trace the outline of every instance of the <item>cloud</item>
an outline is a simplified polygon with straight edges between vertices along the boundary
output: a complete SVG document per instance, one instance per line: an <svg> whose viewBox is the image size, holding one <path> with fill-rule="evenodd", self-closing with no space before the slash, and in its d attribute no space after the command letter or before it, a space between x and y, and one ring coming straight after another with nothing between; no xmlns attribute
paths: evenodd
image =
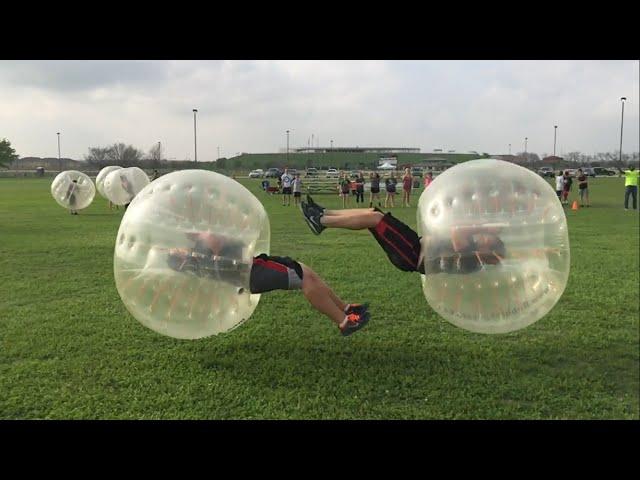
<svg viewBox="0 0 640 480"><path fill-rule="evenodd" d="M218 145L227 157L238 152L274 152L286 144L285 130L291 130L291 146L304 146L313 133L326 146L332 138L335 145L410 146L430 151L436 148L504 153L511 142L513 152L521 151L528 136L528 150L546 154L553 150L553 125L558 125L558 150L591 152L616 150L619 141L620 95L629 97L625 109L625 151L638 151L638 61L312 61L0 61L0 136L9 138L20 155L51 156L57 154L56 132L61 131L63 155L81 159L89 147L121 141L147 149L160 140L169 157L193 158L193 108L198 108L198 159L215 159Z"/></svg>

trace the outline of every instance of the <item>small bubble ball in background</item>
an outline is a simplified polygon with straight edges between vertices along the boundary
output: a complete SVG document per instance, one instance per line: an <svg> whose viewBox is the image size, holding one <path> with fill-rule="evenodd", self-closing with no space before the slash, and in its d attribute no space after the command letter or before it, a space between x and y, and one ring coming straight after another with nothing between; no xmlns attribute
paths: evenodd
<svg viewBox="0 0 640 480"><path fill-rule="evenodd" d="M149 184L137 195L124 214L117 234L114 255L114 273L117 290L128 311L145 326L161 334L180 339L197 339L229 331L248 319L258 304L260 294L249 294L249 276L253 257L263 253L269 253L270 233L269 219L263 205L249 190L231 178L210 171L198 170L184 170L167 174ZM225 239L226 251L213 267L213 271L202 275L177 270L170 267L171 259L169 253L177 250L188 252L194 249L194 236L204 232ZM119 171L109 174L108 181Z"/></svg>
<svg viewBox="0 0 640 480"><path fill-rule="evenodd" d="M114 170L107 174L102 187L105 197L115 205L125 205L131 202L136 195L150 182L149 178L143 170L137 167L131 167Z"/></svg>
<svg viewBox="0 0 640 480"><path fill-rule="evenodd" d="M105 194L103 190L104 185L104 181L109 173L116 170L123 169L119 166L107 166L100 170L100 171L96 177L95 184L96 184L96 188L98 192L102 197L106 198Z"/></svg>
<svg viewBox="0 0 640 480"><path fill-rule="evenodd" d="M570 253L566 217L562 206L551 186L539 175L518 165L494 159L481 159L462 163L443 172L421 195L417 211L418 231L422 237L426 275L422 276L423 291L429 304L437 313L456 326L478 333L504 333L521 329L537 321L549 312L559 300L567 284L570 266ZM452 239L465 245L471 238L467 252L457 253L452 246Z"/></svg>
<svg viewBox="0 0 640 480"><path fill-rule="evenodd" d="M94 198L96 189L90 177L81 172L73 170L60 172L54 179L51 185L51 192L53 197L59 205L70 210L81 210L87 208L92 202Z"/></svg>

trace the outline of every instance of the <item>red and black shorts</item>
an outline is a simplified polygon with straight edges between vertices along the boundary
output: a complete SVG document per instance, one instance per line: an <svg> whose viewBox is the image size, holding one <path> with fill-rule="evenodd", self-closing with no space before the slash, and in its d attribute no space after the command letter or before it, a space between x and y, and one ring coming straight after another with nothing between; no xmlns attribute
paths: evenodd
<svg viewBox="0 0 640 480"><path fill-rule="evenodd" d="M262 254L253 258L253 263L250 276L250 291L255 294L262 293L274 290L291 290L302 288L303 271L301 265L290 257L270 256Z"/></svg>
<svg viewBox="0 0 640 480"><path fill-rule="evenodd" d="M386 213L381 221L377 224L375 228L370 228L369 230L385 252L392 264L402 271L418 271L424 274L424 265L417 266L421 248L420 239L415 231L389 213ZM375 210L381 212L377 207Z"/></svg>

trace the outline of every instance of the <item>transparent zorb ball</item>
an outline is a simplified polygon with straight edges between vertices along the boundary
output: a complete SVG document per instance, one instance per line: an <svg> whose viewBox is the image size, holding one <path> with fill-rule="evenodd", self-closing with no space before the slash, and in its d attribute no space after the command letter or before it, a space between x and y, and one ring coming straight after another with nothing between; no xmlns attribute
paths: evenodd
<svg viewBox="0 0 640 480"><path fill-rule="evenodd" d="M249 190L231 178L213 172L201 170L185 170L165 175L148 185L138 194L125 212L116 239L114 258L114 272L117 290L127 309L142 324L159 333L176 338L195 339L230 331L248 319L258 304L260 295L250 293L249 283L253 257L263 253L269 254L270 234L269 219L262 204Z"/></svg>
<svg viewBox="0 0 640 480"><path fill-rule="evenodd" d="M421 195L418 208L418 232L422 237L425 273L422 277L423 291L429 304L437 313L456 326L479 333L506 333L526 327L546 315L559 300L567 284L570 265L570 253L566 219L563 208L551 186L539 175L515 164L493 159L467 161L443 172Z"/></svg>
<svg viewBox="0 0 640 480"><path fill-rule="evenodd" d="M116 169L107 174L102 187L105 197L112 203L116 205L125 205L130 203L133 199L144 187L150 183L149 177L143 170L137 167L130 167L128 168Z"/></svg>
<svg viewBox="0 0 640 480"><path fill-rule="evenodd" d="M103 188L104 186L104 182L108 174L116 170L123 169L119 166L107 166L100 170L100 171L96 177L95 185L96 183L96 189L101 196L106 198Z"/></svg>
<svg viewBox="0 0 640 480"><path fill-rule="evenodd" d="M54 179L51 185L51 193L56 202L63 207L70 210L81 210L87 208L93 201L95 194L95 187L90 177L81 172L73 170L60 172Z"/></svg>

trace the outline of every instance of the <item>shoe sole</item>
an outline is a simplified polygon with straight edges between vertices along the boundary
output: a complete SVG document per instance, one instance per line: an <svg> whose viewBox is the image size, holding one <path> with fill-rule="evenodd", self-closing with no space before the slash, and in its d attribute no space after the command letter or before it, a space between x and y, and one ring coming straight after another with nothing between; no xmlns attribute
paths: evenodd
<svg viewBox="0 0 640 480"><path fill-rule="evenodd" d="M319 235L321 233L319 232L318 232L315 225L306 215L303 209L302 205L301 204L300 209L307 224L312 231L315 235Z"/></svg>

